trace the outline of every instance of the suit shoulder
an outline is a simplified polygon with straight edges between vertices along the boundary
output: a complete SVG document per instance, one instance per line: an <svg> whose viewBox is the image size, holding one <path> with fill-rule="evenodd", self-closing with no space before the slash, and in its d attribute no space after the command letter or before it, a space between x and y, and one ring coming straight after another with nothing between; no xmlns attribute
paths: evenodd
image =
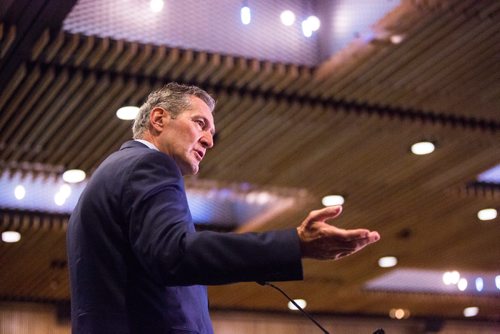
<svg viewBox="0 0 500 334"><path fill-rule="evenodd" d="M168 174L172 174L181 177L180 171L174 160L166 154L152 149L147 148L137 147L138 148L133 148L116 152L119 156L120 164L124 164L123 167L133 170L141 169L142 170L163 170L168 171Z"/></svg>

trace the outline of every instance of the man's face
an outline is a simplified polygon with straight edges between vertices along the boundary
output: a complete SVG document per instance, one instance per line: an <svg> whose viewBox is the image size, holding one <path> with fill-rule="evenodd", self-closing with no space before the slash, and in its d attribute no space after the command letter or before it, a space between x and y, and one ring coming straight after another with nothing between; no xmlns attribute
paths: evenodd
<svg viewBox="0 0 500 334"><path fill-rule="evenodd" d="M207 150L213 146L213 136L215 131L213 115L207 104L197 97L191 96L191 108L182 112L174 119L170 115L168 112L164 113L164 121L166 125L163 131L158 138L158 149L173 158L179 167L183 175L193 175L198 173L200 163L204 157Z"/></svg>

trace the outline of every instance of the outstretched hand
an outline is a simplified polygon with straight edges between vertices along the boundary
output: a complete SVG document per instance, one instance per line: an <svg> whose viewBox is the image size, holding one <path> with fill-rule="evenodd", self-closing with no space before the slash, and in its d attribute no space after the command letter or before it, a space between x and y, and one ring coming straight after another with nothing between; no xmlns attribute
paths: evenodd
<svg viewBox="0 0 500 334"><path fill-rule="evenodd" d="M301 244L302 257L325 260L342 258L358 251L366 246L379 240L381 236L375 231L370 231L366 229L354 229L350 230L342 229L330 225L325 221L338 217L342 211L342 206L333 206L322 209L311 211L306 218L297 229Z"/></svg>

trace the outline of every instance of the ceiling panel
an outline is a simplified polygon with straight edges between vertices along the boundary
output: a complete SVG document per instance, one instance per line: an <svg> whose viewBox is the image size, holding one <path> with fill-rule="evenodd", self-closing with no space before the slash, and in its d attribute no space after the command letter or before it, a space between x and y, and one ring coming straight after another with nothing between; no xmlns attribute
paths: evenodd
<svg viewBox="0 0 500 334"><path fill-rule="evenodd" d="M480 307L479 318L500 321L499 296L441 295L365 291L363 283L390 270L377 267L379 256L397 255L400 267L445 270L499 271L500 265L499 220L480 222L475 215L480 208L499 207L500 186L475 183L477 175L500 163L499 63L500 45L500 7L497 1L404 1L375 25L377 33L370 41L358 39L316 67L211 52L70 33L48 26L38 32L27 53L12 53L23 37L18 35L19 20L0 21L0 72L11 76L0 82L0 172L33 172L55 177L68 168L82 168L90 175L101 161L131 136L131 123L117 119L114 112L124 104L140 104L151 90L173 80L200 85L217 96L216 120L217 142L201 166L201 173L186 182L250 183L253 187L302 190L307 195L287 212L243 230L262 230L297 226L308 211L319 207L323 195L339 193L346 197L343 216L334 223L344 228L365 227L379 230L383 240L358 255L335 262L305 261L305 281L281 283L291 295L306 298L311 312L385 315L393 307L409 308L414 316L460 318L464 308L472 303ZM33 300L66 301L69 297L66 272L64 235L68 218L39 212L20 212L1 208L0 230L19 229L23 234L20 244L0 243L0 298L7 300ZM211 307L283 311L285 302L255 283L210 288ZM412 143L425 139L436 143L436 152L427 156L414 156L408 151ZM405 37L400 44L392 44L389 38L396 33ZM19 65L11 68L15 56Z"/></svg>

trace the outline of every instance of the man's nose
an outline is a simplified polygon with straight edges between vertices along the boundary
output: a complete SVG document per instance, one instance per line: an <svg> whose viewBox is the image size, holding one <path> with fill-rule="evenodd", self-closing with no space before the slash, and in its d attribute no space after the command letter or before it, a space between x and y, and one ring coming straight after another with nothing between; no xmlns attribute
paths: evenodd
<svg viewBox="0 0 500 334"><path fill-rule="evenodd" d="M205 132L201 138L201 142L204 148L208 149L213 147L214 143L213 139L213 135L209 132Z"/></svg>

